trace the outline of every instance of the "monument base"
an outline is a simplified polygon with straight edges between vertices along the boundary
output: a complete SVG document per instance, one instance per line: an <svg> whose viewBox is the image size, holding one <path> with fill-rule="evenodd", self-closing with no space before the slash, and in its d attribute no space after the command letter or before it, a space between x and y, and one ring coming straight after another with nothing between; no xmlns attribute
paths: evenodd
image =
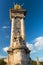
<svg viewBox="0 0 43 65"><path fill-rule="evenodd" d="M9 48L8 53L8 65L31 65L31 64L30 51L27 47L24 41L21 41L21 43L16 41L16 43L15 41L13 46Z"/></svg>

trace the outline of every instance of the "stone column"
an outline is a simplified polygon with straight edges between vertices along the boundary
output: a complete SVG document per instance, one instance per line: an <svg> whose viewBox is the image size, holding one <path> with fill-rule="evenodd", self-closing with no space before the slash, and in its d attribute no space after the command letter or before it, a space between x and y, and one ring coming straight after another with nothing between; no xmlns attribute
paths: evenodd
<svg viewBox="0 0 43 65"><path fill-rule="evenodd" d="M12 18L11 27L11 39L10 46L11 48L14 40L14 18Z"/></svg>
<svg viewBox="0 0 43 65"><path fill-rule="evenodd" d="M35 61L37 61L37 65L40 65L39 58L37 56L37 60Z"/></svg>
<svg viewBox="0 0 43 65"><path fill-rule="evenodd" d="M21 35L24 40L25 38L24 27L24 18L22 18L21 21Z"/></svg>

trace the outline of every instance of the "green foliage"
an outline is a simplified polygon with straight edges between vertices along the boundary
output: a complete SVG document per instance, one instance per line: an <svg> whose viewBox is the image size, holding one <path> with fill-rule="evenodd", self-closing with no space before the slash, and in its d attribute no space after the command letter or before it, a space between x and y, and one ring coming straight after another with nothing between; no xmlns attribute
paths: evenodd
<svg viewBox="0 0 43 65"><path fill-rule="evenodd" d="M6 65L6 64L3 59L0 59L0 65ZM32 65L37 65L36 61L31 61ZM40 62L40 65L43 65L43 62Z"/></svg>
<svg viewBox="0 0 43 65"><path fill-rule="evenodd" d="M43 62L40 62L40 65L43 65Z"/></svg>
<svg viewBox="0 0 43 65"><path fill-rule="evenodd" d="M35 61L30 62L33 64L31 65L37 65L37 62ZM40 65L43 65L43 62L40 62Z"/></svg>
<svg viewBox="0 0 43 65"><path fill-rule="evenodd" d="M32 61L32 63L31 61L32 65L37 65L36 61Z"/></svg>
<svg viewBox="0 0 43 65"><path fill-rule="evenodd" d="M6 65L6 64L3 59L0 59L0 65Z"/></svg>

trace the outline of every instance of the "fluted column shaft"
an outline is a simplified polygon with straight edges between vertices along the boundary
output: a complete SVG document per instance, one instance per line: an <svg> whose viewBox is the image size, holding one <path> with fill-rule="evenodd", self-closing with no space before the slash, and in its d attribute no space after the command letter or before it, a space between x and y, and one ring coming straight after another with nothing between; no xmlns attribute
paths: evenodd
<svg viewBox="0 0 43 65"><path fill-rule="evenodd" d="M14 39L14 18L12 18L11 27L11 41L10 45L12 48L12 46Z"/></svg>
<svg viewBox="0 0 43 65"><path fill-rule="evenodd" d="M25 38L24 27L24 18L22 18L21 21L21 35L24 40Z"/></svg>

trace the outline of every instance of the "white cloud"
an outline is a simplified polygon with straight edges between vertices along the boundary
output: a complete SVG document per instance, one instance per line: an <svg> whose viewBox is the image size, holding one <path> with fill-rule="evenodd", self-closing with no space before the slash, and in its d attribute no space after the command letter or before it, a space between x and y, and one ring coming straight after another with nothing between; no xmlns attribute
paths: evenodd
<svg viewBox="0 0 43 65"><path fill-rule="evenodd" d="M0 59L7 57L8 56L4 56L0 55Z"/></svg>
<svg viewBox="0 0 43 65"><path fill-rule="evenodd" d="M2 58L1 54L0 56L0 60Z"/></svg>
<svg viewBox="0 0 43 65"><path fill-rule="evenodd" d="M43 57L38 57L38 56L34 58L35 61L38 62L36 61L42 62L43 61Z"/></svg>
<svg viewBox="0 0 43 65"><path fill-rule="evenodd" d="M2 26L2 29L6 29L10 27L8 26Z"/></svg>
<svg viewBox="0 0 43 65"><path fill-rule="evenodd" d="M6 51L10 48L8 47L4 47L3 50L4 52L8 52Z"/></svg>
<svg viewBox="0 0 43 65"><path fill-rule="evenodd" d="M34 45L33 44L29 44L28 41L26 44L29 50L31 50L31 53L35 53L37 51L34 49Z"/></svg>
<svg viewBox="0 0 43 65"><path fill-rule="evenodd" d="M27 47L31 50L31 53L36 53L38 51L43 50L43 37L36 37L38 38L34 39L32 43L30 44L31 43L26 43ZM34 44L31 44L33 43L34 41Z"/></svg>
<svg viewBox="0 0 43 65"><path fill-rule="evenodd" d="M33 50L33 44L26 43L27 47L31 50Z"/></svg>
<svg viewBox="0 0 43 65"><path fill-rule="evenodd" d="M43 48L43 37L39 37L34 40L35 44L34 45L38 50L42 50Z"/></svg>
<svg viewBox="0 0 43 65"><path fill-rule="evenodd" d="M43 57L38 59L40 60L38 61L43 61Z"/></svg>

